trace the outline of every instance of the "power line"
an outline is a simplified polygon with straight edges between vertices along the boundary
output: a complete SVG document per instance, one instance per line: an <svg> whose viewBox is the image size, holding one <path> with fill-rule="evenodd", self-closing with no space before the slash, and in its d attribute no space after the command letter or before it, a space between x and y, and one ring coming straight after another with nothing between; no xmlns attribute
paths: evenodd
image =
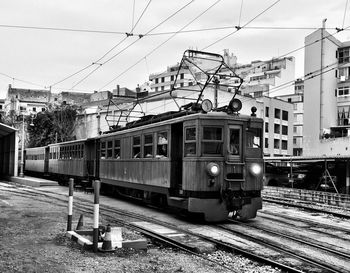
<svg viewBox="0 0 350 273"><path fill-rule="evenodd" d="M240 30L241 29L245 27L261 15L270 9L277 4L281 0L277 0L271 5L254 17L245 24L242 26L238 26L236 27L236 31L230 33L225 36L214 42L202 49L203 50L204 50L212 46L225 39L229 37Z"/></svg>
<svg viewBox="0 0 350 273"><path fill-rule="evenodd" d="M177 32L163 42L140 59L137 62L130 66L125 70L118 75L98 90L101 90L108 85L117 79L128 71L134 67L144 59L152 54L162 46L170 40L177 35ZM200 17L213 7L222 0L218 0L211 5L205 10L193 19L188 23L179 29L181 31L185 28L191 24Z"/></svg>
<svg viewBox="0 0 350 273"><path fill-rule="evenodd" d="M113 47L106 53L96 61L92 64L99 64L99 66L86 76L80 81L78 82L80 83L86 79L90 76L96 71L104 65L109 62L116 57L126 50L141 39L144 36L139 36L139 39L133 42L125 47L108 59L101 64L99 62L118 46L128 38L129 37L134 35L132 34L126 33L126 37L116 45ZM194 2L194 0L192 0L183 6L164 20L150 30L145 34L147 34L151 32L163 24L184 9ZM65 78L66 79L70 78L73 75L75 75L81 71L83 70L79 70L79 71L75 73L70 76ZM145 9L143 10L141 17L144 13L147 7L149 6L150 2L149 2ZM75 87L77 84L73 86ZM63 80L59 81L62 82ZM141 19L141 18L142 17L138 18Z"/></svg>
<svg viewBox="0 0 350 273"><path fill-rule="evenodd" d="M13 77L7 74L0 72L0 76L1 75L5 77L9 78L14 81L17 81L29 84L31 85L40 87L46 89L46 87L40 84L35 83L28 81L16 78L17 77Z"/></svg>

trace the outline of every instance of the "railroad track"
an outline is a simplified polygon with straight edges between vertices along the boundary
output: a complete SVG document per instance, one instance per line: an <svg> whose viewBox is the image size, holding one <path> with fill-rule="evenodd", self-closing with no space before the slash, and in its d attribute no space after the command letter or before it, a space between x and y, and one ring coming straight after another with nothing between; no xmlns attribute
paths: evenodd
<svg viewBox="0 0 350 273"><path fill-rule="evenodd" d="M281 253L285 253L287 256L291 256L305 262L303 265L304 270L312 265L322 270L326 270L326 272L345 272L349 269L350 261L350 253L343 249L342 251L335 249L330 245L325 246L318 242L308 240L299 236L295 236L289 235L283 232L277 231L275 229L251 225L253 224L244 223L233 220L228 220L235 225L226 224L218 226L223 229L248 238L263 245L277 250ZM337 264L332 264L328 261L333 260L329 257L333 257ZM249 232L246 231L249 229L253 229L253 235ZM262 233L273 236L272 240L270 236L262 236ZM321 259L325 256L329 258L326 261ZM347 262L348 266L341 266L341 264L346 264ZM244 227L239 230L236 227ZM278 241L274 240L279 237ZM281 239L284 243L280 243ZM287 240L291 243L286 243ZM310 253L316 253L313 255Z"/></svg>
<svg viewBox="0 0 350 273"><path fill-rule="evenodd" d="M199 256L204 259L213 263L221 265L224 268L236 273L236 271L222 264L222 262L211 259L207 254L200 253L199 248L195 246L194 239L196 236L200 240L213 244L216 248L225 250L230 253L238 253L249 258L281 269L288 272L303 272L304 268L296 267L292 263L280 262L265 255L257 254L233 243L227 242L232 231L227 230L226 234L223 239L214 238L210 235L218 232L219 226L190 225L190 228L180 228L170 224L139 214L128 212L104 205L100 205L101 215L112 223L121 225L137 231L155 240L190 253L190 254ZM24 196L40 197L58 201L63 208L67 202L67 196L60 194L28 188L21 188L19 192L16 188L6 187L12 192ZM150 223L168 228L192 238L192 241L186 240L175 240L173 236L164 235L158 232L154 232L148 228L142 227L141 222L145 222ZM74 199L74 209L79 212L92 215L92 210L91 201L75 196ZM343 272L336 269L328 268L313 262L313 272ZM282 249L274 248L275 251L282 253ZM196 228L201 228L202 232L195 232ZM311 261L303 259L304 264ZM299 257L294 256L294 259L301 259ZM264 243L264 247L271 247ZM263 245L262 241L257 244ZM241 233L240 237L244 237ZM320 269L318 271L314 268Z"/></svg>

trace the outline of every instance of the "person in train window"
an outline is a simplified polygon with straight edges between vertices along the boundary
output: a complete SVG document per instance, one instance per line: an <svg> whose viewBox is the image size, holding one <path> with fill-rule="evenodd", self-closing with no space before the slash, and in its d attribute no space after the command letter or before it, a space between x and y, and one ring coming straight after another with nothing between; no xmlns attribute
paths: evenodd
<svg viewBox="0 0 350 273"><path fill-rule="evenodd" d="M161 145L158 145L157 153L156 158L168 157L167 156L167 145L165 144Z"/></svg>
<svg viewBox="0 0 350 273"><path fill-rule="evenodd" d="M234 155L238 155L239 153L239 141L238 136L239 135L235 134L235 131L231 131L230 142L229 149L229 153Z"/></svg>

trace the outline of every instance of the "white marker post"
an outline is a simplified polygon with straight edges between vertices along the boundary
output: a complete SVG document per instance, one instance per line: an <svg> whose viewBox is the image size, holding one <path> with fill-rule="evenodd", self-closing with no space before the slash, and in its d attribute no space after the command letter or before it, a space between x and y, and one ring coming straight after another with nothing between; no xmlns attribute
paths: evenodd
<svg viewBox="0 0 350 273"><path fill-rule="evenodd" d="M73 196L74 180L75 179L71 178L69 180L69 188L68 205L68 216L67 227L67 231L72 231L72 222L73 204Z"/></svg>
<svg viewBox="0 0 350 273"><path fill-rule="evenodd" d="M94 214L93 219L94 217L93 226L93 248L94 252L97 252L98 251L98 247L99 219L99 204L100 186L100 182L99 180L95 180L94 183Z"/></svg>

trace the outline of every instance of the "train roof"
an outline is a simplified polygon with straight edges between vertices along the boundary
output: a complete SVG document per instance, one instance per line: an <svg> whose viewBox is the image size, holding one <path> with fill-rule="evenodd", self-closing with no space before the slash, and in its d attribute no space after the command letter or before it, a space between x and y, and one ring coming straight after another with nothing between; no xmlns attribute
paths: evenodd
<svg viewBox="0 0 350 273"><path fill-rule="evenodd" d="M350 155L316 155L312 156L293 156L273 157L264 157L264 161L267 162L291 162L289 161L296 162L312 162L341 160L348 160L350 159Z"/></svg>
<svg viewBox="0 0 350 273"><path fill-rule="evenodd" d="M160 115L150 117L142 118L136 121L135 123L125 127L119 128L113 131L105 132L101 135L94 138L102 138L125 132L133 132L141 129L145 129L154 127L158 126L162 126L176 123L189 120L198 119L233 119L237 121L245 121L249 120L262 121L262 119L253 116L236 114L228 114L225 112L210 112L206 113L196 112L180 112L172 112L171 118L166 118L166 116Z"/></svg>
<svg viewBox="0 0 350 273"><path fill-rule="evenodd" d="M56 143L50 144L46 146L52 147L50 146L57 146L76 143L83 142L84 142L88 139L85 138L83 139L81 139L69 141Z"/></svg>

